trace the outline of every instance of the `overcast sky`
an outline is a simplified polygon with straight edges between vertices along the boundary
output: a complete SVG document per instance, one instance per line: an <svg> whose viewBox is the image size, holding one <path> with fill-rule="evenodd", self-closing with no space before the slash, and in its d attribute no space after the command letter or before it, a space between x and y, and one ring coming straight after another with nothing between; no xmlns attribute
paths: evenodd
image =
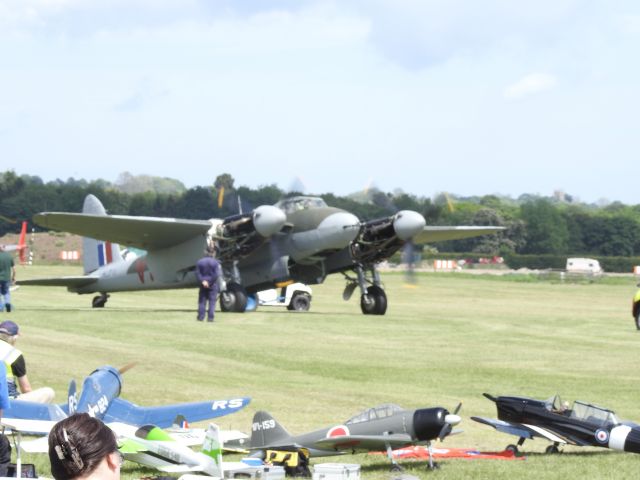
<svg viewBox="0 0 640 480"><path fill-rule="evenodd" d="M223 1L173 0L0 0L0 169L41 176L45 181L72 178L115 180L122 171L180 179L187 187L211 184L219 173L232 173L237 185L258 186L274 183L286 190L299 178L308 193L352 193L372 184L385 191L401 190L425 197L444 191L462 195L539 193L547 196L560 189L590 203L603 198L640 205L640 1L538 0L339 0Z"/></svg>

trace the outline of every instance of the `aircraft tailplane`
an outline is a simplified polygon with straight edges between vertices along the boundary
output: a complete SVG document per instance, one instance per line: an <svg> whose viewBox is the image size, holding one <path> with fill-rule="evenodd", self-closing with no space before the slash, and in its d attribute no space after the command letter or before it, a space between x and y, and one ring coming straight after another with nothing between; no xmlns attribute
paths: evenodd
<svg viewBox="0 0 640 480"><path fill-rule="evenodd" d="M83 262L85 275L90 273L103 266L110 263L122 261L119 245L111 242L93 239L88 237L83 237ZM82 213L94 215L107 215L105 208L96 196L90 194L85 197Z"/></svg>
<svg viewBox="0 0 640 480"><path fill-rule="evenodd" d="M253 416L252 429L252 434L250 443L251 449L264 449L272 447L285 446L289 446L293 444L293 438L286 429L282 426L266 411L259 411Z"/></svg>
<svg viewBox="0 0 640 480"><path fill-rule="evenodd" d="M205 435L205 438L202 447L201 452L211 458L212 460L204 470L207 474L215 477L224 478L222 458L222 452L223 446L220 434L219 428L215 423L210 423Z"/></svg>

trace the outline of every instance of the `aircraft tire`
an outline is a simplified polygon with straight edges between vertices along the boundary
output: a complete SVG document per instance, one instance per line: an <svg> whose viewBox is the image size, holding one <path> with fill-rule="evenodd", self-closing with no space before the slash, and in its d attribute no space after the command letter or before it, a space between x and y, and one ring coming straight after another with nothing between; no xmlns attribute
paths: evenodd
<svg viewBox="0 0 640 480"><path fill-rule="evenodd" d="M383 289L378 286L374 285L367 288L367 293L361 296L361 309L363 314L384 315L387 309L387 298Z"/></svg>
<svg viewBox="0 0 640 480"><path fill-rule="evenodd" d="M640 310L636 316L635 320L636 326L637 329L640 330Z"/></svg>
<svg viewBox="0 0 640 480"><path fill-rule="evenodd" d="M102 294L94 297L93 296L92 303L92 308L103 308L105 305L107 301L109 296L106 294Z"/></svg>
<svg viewBox="0 0 640 480"><path fill-rule="evenodd" d="M515 456L516 455L517 456L519 452L517 445L513 444L509 444L505 449L507 451L513 452Z"/></svg>
<svg viewBox="0 0 640 480"><path fill-rule="evenodd" d="M241 313L245 311L247 306L247 292L240 284L233 282L227 284L227 290L220 295L220 307L222 312L239 312Z"/></svg>
<svg viewBox="0 0 640 480"><path fill-rule="evenodd" d="M287 307L288 310L295 311L308 311L310 308L311 298L309 294L304 292L296 292L292 297L291 301Z"/></svg>
<svg viewBox="0 0 640 480"><path fill-rule="evenodd" d="M547 454L556 454L560 453L560 451L556 445L550 445L546 447L545 452Z"/></svg>

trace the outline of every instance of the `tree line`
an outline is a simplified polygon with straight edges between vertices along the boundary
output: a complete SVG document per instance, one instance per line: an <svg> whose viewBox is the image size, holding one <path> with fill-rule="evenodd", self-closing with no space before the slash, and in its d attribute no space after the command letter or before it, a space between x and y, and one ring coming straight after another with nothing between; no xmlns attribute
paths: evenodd
<svg viewBox="0 0 640 480"><path fill-rule="evenodd" d="M506 227L505 231L497 235L440 243L435 246L440 252L475 252L489 255L532 254L611 256L640 256L640 205L631 206L616 202L604 206L580 203L566 195L547 197L524 195L516 199L494 195L466 198L443 193L432 197L423 197L398 191L392 193L371 189L348 196L340 196L330 193L319 195L330 205L350 211L364 221L386 216L405 209L419 211L430 225L489 225ZM85 195L96 194L110 214L174 217L192 219L222 218L266 204L272 204L297 192L286 192L275 185L267 185L256 188L235 185L235 179L229 174L219 174L211 185L186 188L177 180L147 176L134 176L125 172L113 183L102 180L90 181L71 179L45 182L37 176L20 175L11 170L0 173L0 235L19 232L21 222L42 211L80 212Z"/></svg>

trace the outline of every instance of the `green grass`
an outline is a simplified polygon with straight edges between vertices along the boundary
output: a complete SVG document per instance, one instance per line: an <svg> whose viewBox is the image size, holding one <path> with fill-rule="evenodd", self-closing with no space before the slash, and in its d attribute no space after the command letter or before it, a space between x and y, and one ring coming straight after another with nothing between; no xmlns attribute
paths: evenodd
<svg viewBox="0 0 640 480"><path fill-rule="evenodd" d="M136 361L138 366L126 373L122 397L139 404L151 405L248 395L253 402L240 413L218 419L221 427L248 431L254 411L268 410L293 434L343 421L364 408L390 401L409 408L440 405L451 408L463 400L463 434L447 438L443 446L501 450L516 439L469 420L472 415L495 417L495 407L481 393L523 395L544 398L560 392L567 400L581 399L614 409L620 417L640 421L638 354L639 333L635 330L629 308L636 285L633 280L587 284L559 284L547 282L516 282L493 276L421 274L416 288L407 288L399 274L383 274L390 303L386 316L362 316L356 296L347 303L340 298L344 283L337 275L315 289L310 313L299 314L276 308L263 308L248 314L217 313L215 325L195 321L196 290L113 294L105 309L90 309L90 296L79 296L58 288L23 287L14 293L15 312L10 315L21 327L19 346L25 352L31 384L53 386L62 402L70 378L80 380L101 364L120 366ZM525 442L525 461L445 460L436 475L438 479L466 478L495 479L637 478L639 456L602 449L567 447L562 455L543 456L547 441ZM388 462L379 456L357 455L313 460L319 462L362 463L364 479L388 479ZM77 273L77 269L35 266L18 268L18 279ZM425 462L406 462L407 473L426 478L434 475L425 471ZM125 479L157 474L126 463L123 472ZM36 462L40 475L49 475L47 457L25 456L27 461Z"/></svg>

